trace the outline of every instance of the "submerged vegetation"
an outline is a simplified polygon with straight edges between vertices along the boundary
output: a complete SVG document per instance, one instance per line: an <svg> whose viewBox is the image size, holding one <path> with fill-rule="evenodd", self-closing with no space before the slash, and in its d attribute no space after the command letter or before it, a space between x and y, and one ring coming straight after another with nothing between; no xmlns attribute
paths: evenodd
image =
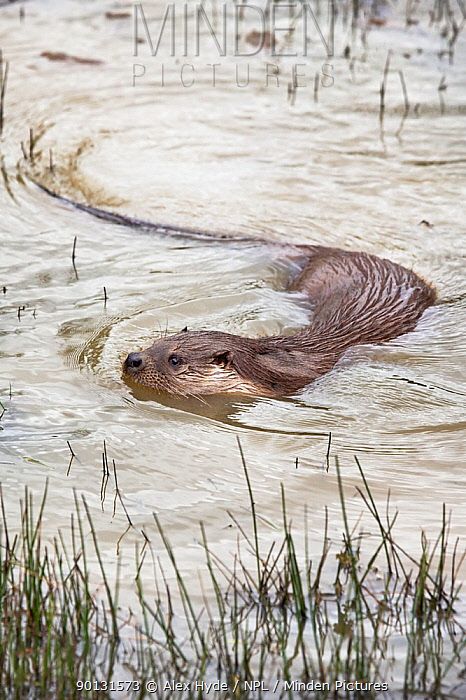
<svg viewBox="0 0 466 700"><path fill-rule="evenodd" d="M217 683L215 697L264 697L264 688L275 689L274 697L352 697L356 687L371 697L388 688L388 697L465 697L460 675L466 649L466 637L457 610L460 600L458 573L465 557L448 541L449 523L444 509L439 535L432 544L422 533L419 559L412 557L392 535L397 513L379 511L362 468L359 494L377 534L350 527L340 469L336 464L343 530L340 544L329 541L327 516L321 552L311 552L307 533L304 540L294 537L287 514L285 491L281 491L283 535L266 550L262 542L259 517L247 466L241 454L250 500L252 535L233 518L240 542L230 563L210 549L204 527L201 523L201 542L206 554L202 582L211 590L200 606L194 587L183 576L160 518L154 513L159 542L151 542L144 533L144 546L136 553L134 587L137 610L120 608L118 574L114 586L100 554L98 538L86 500L76 497L68 538L61 533L51 542L44 542L40 531L46 507L46 492L35 516L31 494L27 490L21 505L21 527L15 535L9 530L2 497L2 525L0 555L0 680L3 697L48 698L97 697L150 697L156 687L173 697L204 697L208 683ZM150 587L142 581L147 559L152 561L154 577ZM98 560L98 586L90 569L90 558ZM162 559L172 568L170 576Z"/></svg>

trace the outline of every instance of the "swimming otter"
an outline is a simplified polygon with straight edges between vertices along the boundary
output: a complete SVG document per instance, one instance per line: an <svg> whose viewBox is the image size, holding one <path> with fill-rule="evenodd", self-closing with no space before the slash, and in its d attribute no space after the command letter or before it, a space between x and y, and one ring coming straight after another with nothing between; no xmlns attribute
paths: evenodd
<svg viewBox="0 0 466 700"><path fill-rule="evenodd" d="M183 396L200 396L210 394L233 393L279 397L295 393L332 368L347 348L358 344L383 342L412 330L426 308L433 304L435 297L434 289L413 272L395 263L369 254L319 246L271 243L273 247L300 260L300 272L287 284L287 289L306 293L312 305L312 315L308 327L292 335L250 338L214 331L183 331L157 340L147 349L129 354L123 363L123 374L131 381L157 391ZM49 194L72 206L113 223L143 229L165 235L217 240L229 240L212 234L146 222L74 202L42 187ZM237 238L232 240L250 242L257 239Z"/></svg>
<svg viewBox="0 0 466 700"><path fill-rule="evenodd" d="M212 331L184 331L158 340L142 352L130 353L124 363L123 372L133 381L160 391L187 396L226 393L237 393L278 397L293 394L332 368L346 349L355 344L384 342L412 329L423 312L435 299L434 291L414 273L394 263L371 255L315 246L300 248L307 252L308 260L299 276L289 284L288 289L306 292L312 304L313 312L309 326L292 335L250 338Z"/></svg>

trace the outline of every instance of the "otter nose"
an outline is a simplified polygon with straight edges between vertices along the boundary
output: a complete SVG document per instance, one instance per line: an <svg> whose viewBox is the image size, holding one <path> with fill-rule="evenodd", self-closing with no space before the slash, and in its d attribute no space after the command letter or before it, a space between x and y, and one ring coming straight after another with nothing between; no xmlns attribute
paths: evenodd
<svg viewBox="0 0 466 700"><path fill-rule="evenodd" d="M137 369L141 367L143 363L143 360L139 352L133 352L128 355L124 363L126 368Z"/></svg>

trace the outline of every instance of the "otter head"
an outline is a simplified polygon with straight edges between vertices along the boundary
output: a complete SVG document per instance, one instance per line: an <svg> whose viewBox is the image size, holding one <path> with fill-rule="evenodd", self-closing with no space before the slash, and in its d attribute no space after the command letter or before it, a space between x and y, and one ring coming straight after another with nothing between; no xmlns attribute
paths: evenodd
<svg viewBox="0 0 466 700"><path fill-rule="evenodd" d="M129 380L150 389L160 392L184 396L195 396L224 393L238 393L257 394L262 392L243 375L239 368L244 363L244 356L252 352L249 339L219 332L203 331L189 331L185 329L179 333L156 340L150 347L140 352L133 352L128 355L123 364L123 374Z"/></svg>

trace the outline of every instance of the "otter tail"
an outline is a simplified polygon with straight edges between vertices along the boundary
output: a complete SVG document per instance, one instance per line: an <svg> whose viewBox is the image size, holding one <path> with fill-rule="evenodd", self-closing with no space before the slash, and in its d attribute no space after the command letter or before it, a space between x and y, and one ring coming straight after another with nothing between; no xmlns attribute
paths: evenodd
<svg viewBox="0 0 466 700"><path fill-rule="evenodd" d="M255 238L213 233L193 229L185 227L181 227L159 223L155 223L121 214L75 201L69 198L59 194L38 182L32 179L33 184L48 195L65 205L84 212L94 217L113 224L133 228L163 236L186 238L218 242L226 241L254 243L255 242L265 242L265 239Z"/></svg>

